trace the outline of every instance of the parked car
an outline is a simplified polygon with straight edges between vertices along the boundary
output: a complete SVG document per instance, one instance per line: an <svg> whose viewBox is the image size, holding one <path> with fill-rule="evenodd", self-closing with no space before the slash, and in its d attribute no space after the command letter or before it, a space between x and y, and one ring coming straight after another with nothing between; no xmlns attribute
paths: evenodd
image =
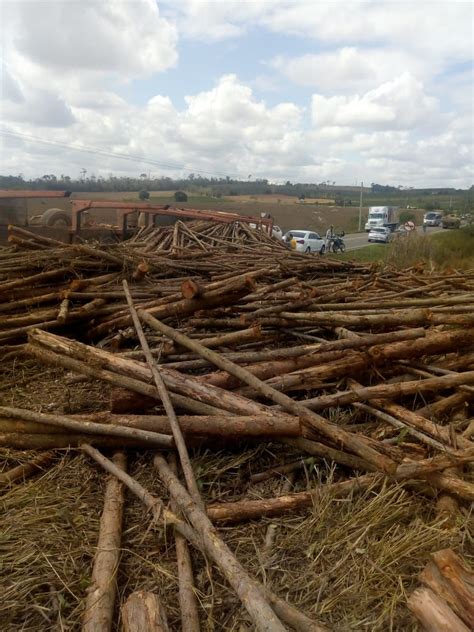
<svg viewBox="0 0 474 632"><path fill-rule="evenodd" d="M381 226L383 227L375 227L370 230L368 234L368 241L371 242L385 243L389 243L393 237L393 232L389 228Z"/></svg>
<svg viewBox="0 0 474 632"><path fill-rule="evenodd" d="M280 240L284 239L283 238L283 232L279 226L273 225L272 232L272 236Z"/></svg>
<svg viewBox="0 0 474 632"><path fill-rule="evenodd" d="M284 239L286 243L288 243L291 248L297 251L309 253L314 252L324 253L325 249L325 243L318 233L301 230L290 230L285 235Z"/></svg>

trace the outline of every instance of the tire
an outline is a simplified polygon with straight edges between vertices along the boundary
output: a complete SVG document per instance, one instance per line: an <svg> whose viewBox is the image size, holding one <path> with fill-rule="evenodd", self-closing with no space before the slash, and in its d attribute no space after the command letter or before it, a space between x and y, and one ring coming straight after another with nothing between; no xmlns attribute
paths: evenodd
<svg viewBox="0 0 474 632"><path fill-rule="evenodd" d="M308 246L305 251L305 253L311 253L311 247Z"/></svg>
<svg viewBox="0 0 474 632"><path fill-rule="evenodd" d="M326 250L325 245L323 245L320 250L320 255L324 255L325 251Z"/></svg>
<svg viewBox="0 0 474 632"><path fill-rule="evenodd" d="M345 249L345 244L341 244L339 247L339 251L342 253L344 253L346 248Z"/></svg>
<svg viewBox="0 0 474 632"><path fill-rule="evenodd" d="M51 208L44 212L41 218L41 225L45 226L54 227L70 227L72 223L71 216L69 212L65 210L56 208Z"/></svg>

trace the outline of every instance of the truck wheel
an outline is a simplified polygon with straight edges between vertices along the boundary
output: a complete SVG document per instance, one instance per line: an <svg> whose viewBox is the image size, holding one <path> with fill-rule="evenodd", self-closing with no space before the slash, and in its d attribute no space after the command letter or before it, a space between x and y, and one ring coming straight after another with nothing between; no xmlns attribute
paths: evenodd
<svg viewBox="0 0 474 632"><path fill-rule="evenodd" d="M307 247L305 251L305 253L311 253L311 247Z"/></svg>
<svg viewBox="0 0 474 632"><path fill-rule="evenodd" d="M56 208L51 208L44 212L41 218L41 223L43 226L56 227L70 227L72 223L71 216L69 212L65 210Z"/></svg>

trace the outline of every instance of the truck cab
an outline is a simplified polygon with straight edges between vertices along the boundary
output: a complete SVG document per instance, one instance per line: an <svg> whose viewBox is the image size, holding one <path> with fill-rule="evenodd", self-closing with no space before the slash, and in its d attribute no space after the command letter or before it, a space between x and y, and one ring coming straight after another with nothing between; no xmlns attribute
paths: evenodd
<svg viewBox="0 0 474 632"><path fill-rule="evenodd" d="M398 207L384 206L378 206L374 207L369 207L368 219L365 225L365 231L368 232L373 228L382 227L386 227L391 230L395 230L398 224Z"/></svg>

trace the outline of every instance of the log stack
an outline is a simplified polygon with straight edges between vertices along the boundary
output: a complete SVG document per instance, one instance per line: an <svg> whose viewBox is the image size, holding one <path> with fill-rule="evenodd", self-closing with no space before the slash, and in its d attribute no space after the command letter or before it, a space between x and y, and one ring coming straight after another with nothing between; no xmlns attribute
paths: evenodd
<svg viewBox="0 0 474 632"><path fill-rule="evenodd" d="M38 471L38 462L47 466L57 448L80 448L139 497L158 519L172 525L182 554L183 620L188 629L199 630L186 542L214 562L236 592L256 629L326 629L249 577L214 526L309 511L325 491L322 487L288 490L282 496L209 503L196 484L193 471L193 450L246 449L259 443L289 446L299 455L288 462L276 461L269 470L252 473L259 481L292 472L295 479L309 459L334 462L337 473L331 492L340 499L369 488L400 484L418 493L430 504L438 496L452 499L450 512L457 512L474 499L474 485L468 475L474 458L471 406L474 393L474 271L428 271L421 266L399 270L292 252L265 233L242 224L218 224L196 221L159 229L146 227L128 242L113 244L65 244L10 226L10 246L0 252L0 350L4 365L25 358L63 371L69 384L100 380L109 395L109 405L91 414L43 409L47 402L32 407L0 405L0 445L11 449L49 451L19 471L1 475L5 484ZM122 452L120 468L96 449L119 451L153 449L155 467L173 502L171 510L126 472ZM89 594L84 622L102 620L111 626L115 584L117 555L97 556L93 579L97 605ZM121 487L107 492L102 521L114 535L101 534L101 539L118 551L123 499ZM163 457L177 450L185 486ZM135 629L129 620L142 601L126 608L127 629ZM149 603L146 608L162 612L156 595Z"/></svg>

